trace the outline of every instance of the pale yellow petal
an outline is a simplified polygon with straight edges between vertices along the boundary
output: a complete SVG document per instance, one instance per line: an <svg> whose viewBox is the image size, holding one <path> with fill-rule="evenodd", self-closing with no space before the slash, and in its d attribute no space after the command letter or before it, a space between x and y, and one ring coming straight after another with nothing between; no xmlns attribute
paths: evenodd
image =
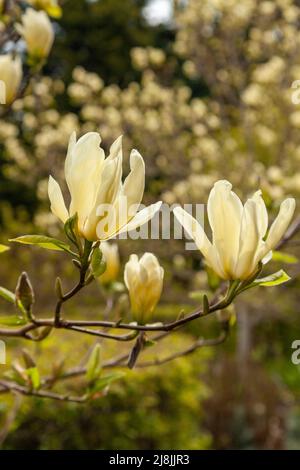
<svg viewBox="0 0 300 470"><path fill-rule="evenodd" d="M261 191L257 191L252 198L247 201L244 207L241 225L239 254L237 264L235 269L234 278L239 279L246 279L252 275L257 266L257 253L261 250L263 243L263 238L267 230L268 222L268 217L266 207L261 195Z"/></svg>
<svg viewBox="0 0 300 470"><path fill-rule="evenodd" d="M82 232L87 218L95 205L96 197L101 178L101 174L104 158L104 151L99 147L101 139L98 133L90 132L81 137L75 145L71 139L71 148L68 157L66 179L71 195L70 216L77 212L79 220L79 227Z"/></svg>
<svg viewBox="0 0 300 470"><path fill-rule="evenodd" d="M268 251L274 249L279 242L285 233L293 217L295 209L295 199L292 198L288 198L282 202L279 212L271 227L267 237L266 244L268 248Z"/></svg>
<svg viewBox="0 0 300 470"><path fill-rule="evenodd" d="M232 277L237 262L239 250L240 234L241 222L243 211L243 206L237 195L231 190L232 186L228 181L222 180L216 183L210 193L208 200L208 216L213 235L213 244L218 252L220 261L223 269L230 279Z"/></svg>
<svg viewBox="0 0 300 470"><path fill-rule="evenodd" d="M195 243L197 247L205 258L206 262L219 276L223 278L227 278L227 276L220 264L219 257L217 252L209 240L204 231L200 223L194 218L186 211L178 205L173 211L175 216L186 232L189 236Z"/></svg>
<svg viewBox="0 0 300 470"><path fill-rule="evenodd" d="M64 224L69 217L69 216L68 212L66 208L61 190L60 186L59 185L55 179L51 176L49 177L48 188L48 193L51 205L51 210L55 216L56 215Z"/></svg>

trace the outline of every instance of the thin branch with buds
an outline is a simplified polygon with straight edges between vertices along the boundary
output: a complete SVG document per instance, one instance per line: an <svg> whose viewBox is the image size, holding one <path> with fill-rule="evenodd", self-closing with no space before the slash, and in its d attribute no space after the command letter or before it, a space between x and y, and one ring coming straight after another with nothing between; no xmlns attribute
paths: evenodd
<svg viewBox="0 0 300 470"><path fill-rule="evenodd" d="M34 296L31 285L26 273L22 274L16 292L16 299L22 301L22 295L25 296L26 306L25 311L28 323L16 328L0 328L0 337L18 337L32 341L42 341L52 330L59 329L95 336L103 339L124 342L129 342L135 340L134 346L128 351L101 364L101 369L125 368L129 367L144 368L152 366L158 366L188 355L201 348L215 346L224 343L229 333L229 320L221 321L221 333L215 338L199 338L186 348L163 357L154 357L154 359L139 361L140 354L143 350L148 340L156 342L168 337L171 333L198 319L227 308L233 301L238 294L249 288L261 270L261 266L252 278L247 281L230 281L226 291L224 283L209 304L206 296L203 297L203 306L185 316L181 314L176 320L166 323L138 324L136 322L126 323L120 319L116 321L98 320L76 320L62 318L62 308L65 303L72 298L94 279L93 273L89 272L91 268L91 261L94 250L98 248L98 243L85 242L84 247L76 243L79 253L73 261L79 269L79 278L77 284L68 292L64 295L59 278L56 283L56 293L58 297L52 318L41 319L32 313L32 307ZM10 392L28 396L32 396L70 402L83 403L90 399L94 394L87 393L80 396L72 396L67 394L59 394L50 390L58 381L84 376L88 370L88 366L84 365L41 378L39 387L35 390L30 383L20 384L10 379L0 379L0 393ZM300 217L292 225L278 245L278 249L286 245L300 231ZM114 333L123 330L129 332L124 334ZM95 396L102 396L104 392L100 392ZM158 333L151 338L151 333ZM21 293L25 283L25 291Z"/></svg>

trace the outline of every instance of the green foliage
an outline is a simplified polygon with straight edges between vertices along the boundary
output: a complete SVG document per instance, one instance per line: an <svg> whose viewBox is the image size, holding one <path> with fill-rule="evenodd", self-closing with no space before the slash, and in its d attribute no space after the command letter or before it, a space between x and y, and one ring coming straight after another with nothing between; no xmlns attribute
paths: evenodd
<svg viewBox="0 0 300 470"><path fill-rule="evenodd" d="M36 245L45 249L57 251L64 251L73 254L71 250L69 245L62 241L57 239L46 236L40 235L25 235L9 240L12 242L23 244Z"/></svg>
<svg viewBox="0 0 300 470"><path fill-rule="evenodd" d="M96 344L89 358L87 366L86 378L88 382L93 382L100 374L102 368L101 365L101 348L100 344Z"/></svg>
<svg viewBox="0 0 300 470"><path fill-rule="evenodd" d="M15 294L7 289L3 287L0 287L0 296L9 302L14 303L15 303Z"/></svg>
<svg viewBox="0 0 300 470"><path fill-rule="evenodd" d="M263 278L256 279L253 283L253 285L263 286L268 287L272 287L278 285L279 285L288 281L291 279L287 274L287 273L282 270L267 276Z"/></svg>
<svg viewBox="0 0 300 470"><path fill-rule="evenodd" d="M87 0L65 0L63 7L63 15L58 22L60 29L48 66L49 70L53 69L66 80L70 80L72 70L78 65L84 66L87 70L98 73L107 83L116 83L124 85L138 78L138 73L132 68L130 53L132 47L160 44L166 41L167 35L165 26L152 27L147 24L142 14L143 7L147 4L147 0L97 0L92 2Z"/></svg>
<svg viewBox="0 0 300 470"><path fill-rule="evenodd" d="M94 277L96 278L98 277L105 272L106 267L106 263L104 259L103 260L103 255L101 249L97 247L93 250L93 252L91 262L91 266Z"/></svg>
<svg viewBox="0 0 300 470"><path fill-rule="evenodd" d="M170 449L206 449L210 444L210 437L201 425L203 413L201 402L209 393L200 378L205 369L205 353L199 353L192 358L184 358L164 366L143 371L139 370L128 372L124 378L113 385L106 396L84 405L65 404L35 399L25 400L19 412L14 427L14 432L10 433L3 446L4 449L20 448L33 449Z"/></svg>

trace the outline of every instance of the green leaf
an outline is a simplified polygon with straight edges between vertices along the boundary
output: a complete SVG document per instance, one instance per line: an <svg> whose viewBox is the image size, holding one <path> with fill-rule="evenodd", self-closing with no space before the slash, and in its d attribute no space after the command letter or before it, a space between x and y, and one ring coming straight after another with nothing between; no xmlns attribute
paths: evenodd
<svg viewBox="0 0 300 470"><path fill-rule="evenodd" d="M290 264L295 264L299 261L297 257L293 255L279 251L273 251L272 260L275 261Z"/></svg>
<svg viewBox="0 0 300 470"><path fill-rule="evenodd" d="M95 383L93 385L91 392L93 393L101 391L106 388L109 384L124 377L125 374L121 372L118 372L102 377L95 381Z"/></svg>
<svg viewBox="0 0 300 470"><path fill-rule="evenodd" d="M76 233L78 222L78 214L76 213L66 221L64 225L64 230L66 235L72 243L73 242L76 246L77 244L77 240Z"/></svg>
<svg viewBox="0 0 300 470"><path fill-rule="evenodd" d="M26 369L26 373L29 379L30 379L31 385L34 390L38 389L40 386L40 375L38 370L37 367L33 367Z"/></svg>
<svg viewBox="0 0 300 470"><path fill-rule="evenodd" d="M86 378L88 382L92 382L98 377L100 373L102 368L101 365L101 349L100 344L96 344L88 360L87 367Z"/></svg>
<svg viewBox="0 0 300 470"><path fill-rule="evenodd" d="M10 248L8 246L1 244L0 245L0 253L2 253L9 250Z"/></svg>
<svg viewBox="0 0 300 470"><path fill-rule="evenodd" d="M270 287L274 286L279 285L288 281L291 279L285 271L281 270L279 271L263 278L257 279L253 282L253 285L256 285Z"/></svg>
<svg viewBox="0 0 300 470"><path fill-rule="evenodd" d="M34 293L30 280L26 272L23 272L19 277L15 293L15 296L17 305L20 303L24 308L25 312L30 312L35 299L34 294Z"/></svg>
<svg viewBox="0 0 300 470"><path fill-rule="evenodd" d="M144 345L145 348L151 347L157 344L157 342L153 340L149 339L146 339Z"/></svg>
<svg viewBox="0 0 300 470"><path fill-rule="evenodd" d="M8 240L9 241L22 244L36 245L43 248L51 250L60 251L65 251L69 253L74 254L71 249L69 245L62 241L57 239L41 235L27 235L23 236Z"/></svg>
<svg viewBox="0 0 300 470"><path fill-rule="evenodd" d="M203 315L207 315L209 313L210 309L209 300L208 302L208 298L205 294L203 297Z"/></svg>
<svg viewBox="0 0 300 470"><path fill-rule="evenodd" d="M18 326L26 324L26 320L23 317L15 315L11 315L9 316L0 316L0 325L9 326Z"/></svg>
<svg viewBox="0 0 300 470"><path fill-rule="evenodd" d="M12 303L15 303L15 294L7 289L3 287L0 287L0 296L6 300Z"/></svg>
<svg viewBox="0 0 300 470"><path fill-rule="evenodd" d="M98 247L94 249L92 256L91 263L91 267L94 277L98 277L102 274L103 274L106 268L106 263L103 257L102 251Z"/></svg>

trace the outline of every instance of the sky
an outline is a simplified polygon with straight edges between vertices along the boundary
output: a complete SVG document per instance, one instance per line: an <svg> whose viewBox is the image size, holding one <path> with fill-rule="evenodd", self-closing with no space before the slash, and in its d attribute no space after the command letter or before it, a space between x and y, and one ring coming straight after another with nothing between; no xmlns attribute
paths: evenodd
<svg viewBox="0 0 300 470"><path fill-rule="evenodd" d="M144 13L147 19L151 24L155 25L161 23L165 23L169 22L172 17L173 6L172 5L172 0L152 0L146 8L145 7Z"/></svg>

